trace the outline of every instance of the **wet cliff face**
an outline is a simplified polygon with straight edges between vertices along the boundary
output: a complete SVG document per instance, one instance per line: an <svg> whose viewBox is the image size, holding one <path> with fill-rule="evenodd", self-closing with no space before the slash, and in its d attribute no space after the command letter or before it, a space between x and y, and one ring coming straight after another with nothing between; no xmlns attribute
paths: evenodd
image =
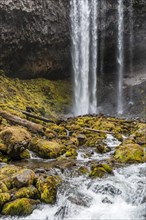
<svg viewBox="0 0 146 220"><path fill-rule="evenodd" d="M135 69L137 66L141 67L145 65L146 55L146 48L145 44L146 40L146 0L124 0L124 33L123 40L124 54L125 76L128 76L130 59L130 47L132 47L133 55L133 62ZM101 58L102 51L104 54L104 72L111 74L117 72L117 65L118 31L118 0L115 1L111 0L100 0L99 19L99 61ZM133 34L133 43L134 44L130 45L130 35ZM132 9L130 5L132 1ZM105 45L103 45L103 39ZM130 18L131 14L133 16ZM100 68L100 61L99 66ZM130 26L133 25L133 27Z"/></svg>
<svg viewBox="0 0 146 220"><path fill-rule="evenodd" d="M18 76L24 78L43 76L51 78L64 78L69 73L70 61L70 52L69 29L69 24L68 26L69 19L68 6L69 8L68 0L0 0L0 11L1 23L0 32L2 33L0 37L1 46L1 50L0 69L4 69L9 75L14 76Z"/></svg>
<svg viewBox="0 0 146 220"><path fill-rule="evenodd" d="M70 19L69 15L70 7L70 0L0 0L0 9L1 25L0 30L2 34L0 35L1 49L0 69L4 69L10 76L17 76L25 78L43 76L56 79L65 78L71 73L70 69L71 67L70 44ZM118 19L118 14L117 9L118 1L108 0L99 0L99 16L98 20L99 30L98 55L99 59L98 66L100 73L101 65L103 65L103 70L105 74L105 79L108 82L116 78L117 66L117 41ZM133 0L133 54L134 72L137 72L143 68L146 58L146 10L146 0ZM124 0L124 34L125 68L125 77L128 77L129 73L129 59L130 25L130 1Z"/></svg>

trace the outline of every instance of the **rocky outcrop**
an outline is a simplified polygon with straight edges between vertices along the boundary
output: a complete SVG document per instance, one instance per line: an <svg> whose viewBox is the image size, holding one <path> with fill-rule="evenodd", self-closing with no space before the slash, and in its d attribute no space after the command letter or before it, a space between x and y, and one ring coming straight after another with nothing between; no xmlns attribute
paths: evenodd
<svg viewBox="0 0 146 220"><path fill-rule="evenodd" d="M68 21L69 23L69 16L68 11L69 1L67 0L24 0L0 0L0 15L1 25L0 30L1 34L0 38L1 46L1 50L0 69L4 69L10 76L16 76L24 78L43 76L51 78L61 78L65 77L69 72L69 66L70 61L69 54L70 53L69 28Z"/></svg>

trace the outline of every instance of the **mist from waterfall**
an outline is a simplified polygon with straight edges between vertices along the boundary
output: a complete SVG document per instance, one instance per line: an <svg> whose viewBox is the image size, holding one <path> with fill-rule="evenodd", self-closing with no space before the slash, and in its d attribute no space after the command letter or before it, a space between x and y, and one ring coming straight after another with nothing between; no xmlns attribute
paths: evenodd
<svg viewBox="0 0 146 220"><path fill-rule="evenodd" d="M123 0L118 0L118 88L117 105L117 112L118 114L122 114L123 112L123 79L124 63L124 53L123 46L124 46L123 42L124 38L123 34L124 30L124 9Z"/></svg>
<svg viewBox="0 0 146 220"><path fill-rule="evenodd" d="M98 0L71 0L71 10L70 14L71 18L71 27L72 49L72 63L73 67L74 85L74 115L82 115L90 113L96 113L97 107L97 94L96 96L97 88L97 18L98 4Z"/></svg>

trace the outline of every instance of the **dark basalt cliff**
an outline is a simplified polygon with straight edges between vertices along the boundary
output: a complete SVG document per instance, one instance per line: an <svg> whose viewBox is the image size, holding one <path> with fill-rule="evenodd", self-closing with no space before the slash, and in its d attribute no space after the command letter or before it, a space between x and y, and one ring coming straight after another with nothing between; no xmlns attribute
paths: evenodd
<svg viewBox="0 0 146 220"><path fill-rule="evenodd" d="M5 70L9 75L14 76L18 76L22 78L28 78L32 77L43 76L51 78L61 78L65 77L69 73L70 57L69 24L68 26L69 19L69 15L68 0L0 0L0 9L1 25L0 30L1 34L0 39L1 45L0 52L1 50L0 68Z"/></svg>
<svg viewBox="0 0 146 220"><path fill-rule="evenodd" d="M0 69L2 69L11 76L18 76L24 78L36 77L40 76L57 79L66 78L70 73L71 64L70 47L71 43L70 38L70 20L69 16L70 6L70 0L0 0L0 10L1 24L0 31L1 33L0 38L1 46L0 50L1 54L0 65ZM108 0L99 0L99 17L98 21L99 25L99 51L98 55L99 59L98 65L100 70L101 56L103 56L104 71L107 80L113 79L117 70L117 41L118 19L117 7L118 1ZM143 65L145 64L146 56L146 50L145 46L146 38L146 0L133 0L133 21L134 25L133 30L133 37L134 41L133 48L133 60L135 67L134 71L141 70ZM130 7L130 1L124 0L124 12L125 18L124 22L125 28L124 37L125 59L125 76L127 76L129 71L129 53L130 25L129 21ZM105 36L105 43L103 49L103 39Z"/></svg>

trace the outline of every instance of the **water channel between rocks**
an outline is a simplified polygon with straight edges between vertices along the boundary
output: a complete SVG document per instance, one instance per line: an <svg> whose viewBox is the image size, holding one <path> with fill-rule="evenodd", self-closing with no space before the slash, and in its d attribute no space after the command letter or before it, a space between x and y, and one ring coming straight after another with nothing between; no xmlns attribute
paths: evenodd
<svg viewBox="0 0 146 220"><path fill-rule="evenodd" d="M10 218L6 217L1 219L14 220L82 220L144 220L146 216L146 179L145 175L146 169L146 163L142 164L136 165L131 165L114 169L113 174L105 177L101 179L90 179L85 176L79 176L76 169L65 169L63 174L60 169L52 168L51 172L59 175L62 177L63 181L62 185L59 187L57 195L57 201L55 205L40 205L30 216L23 218ZM78 152L78 156L77 160L79 165L87 164L90 160L100 160L107 159L113 152L115 147L121 143L111 135L108 135L105 141L107 145L114 149L109 153L107 153L103 156L99 156L99 154L92 154L88 159L84 158L84 154L92 149L81 150ZM33 155L31 160L27 166L34 167L41 167L49 166L49 163L55 163L55 160L52 161L48 160L45 161L37 158Z"/></svg>

